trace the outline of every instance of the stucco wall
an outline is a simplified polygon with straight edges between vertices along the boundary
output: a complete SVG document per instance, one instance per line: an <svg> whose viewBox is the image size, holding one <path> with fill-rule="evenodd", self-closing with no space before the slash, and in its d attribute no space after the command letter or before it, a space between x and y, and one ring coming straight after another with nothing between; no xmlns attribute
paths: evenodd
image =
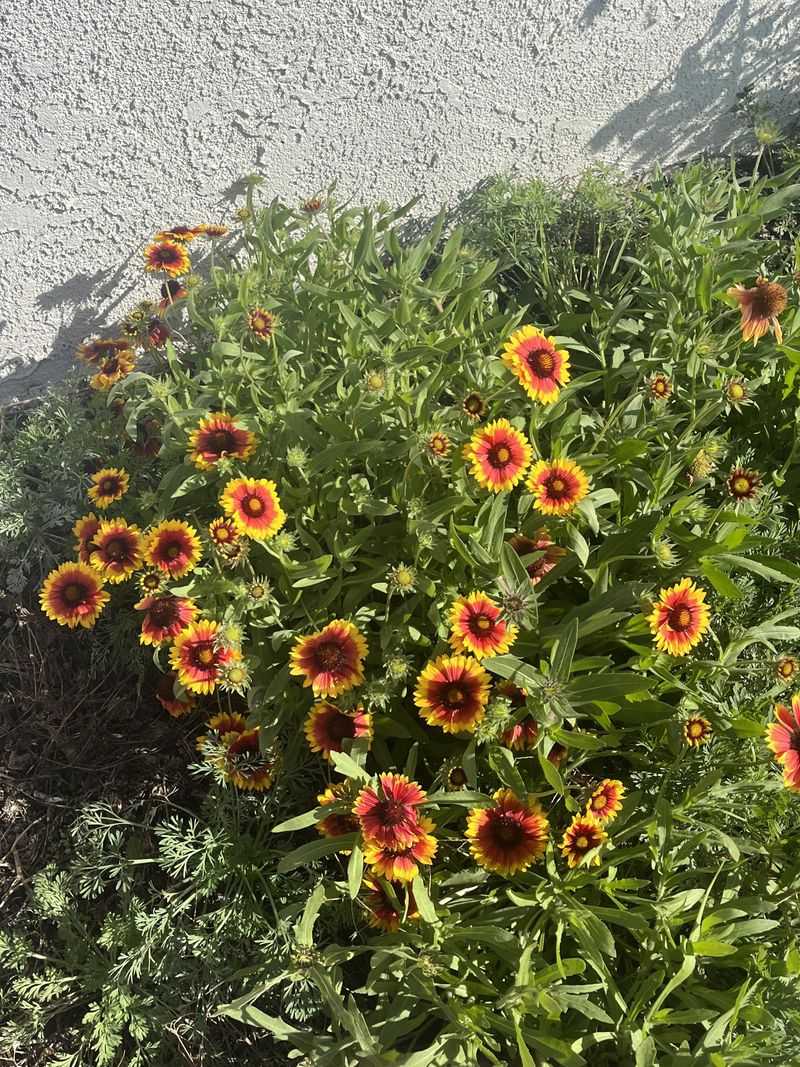
<svg viewBox="0 0 800 1067"><path fill-rule="evenodd" d="M454 199L486 174L513 167L523 173L565 177L597 157L632 168L683 157L730 140L734 125L728 112L739 89L753 81L781 96L797 80L799 10L792 0L235 0L5 0L0 9L0 100L4 130L0 172L0 398L35 390L66 367L76 344L156 285L140 272L140 251L150 232L162 225L229 218L231 185L245 172L261 171L268 190L291 197L304 196L337 178L343 193L401 201L421 190L428 208Z"/></svg>

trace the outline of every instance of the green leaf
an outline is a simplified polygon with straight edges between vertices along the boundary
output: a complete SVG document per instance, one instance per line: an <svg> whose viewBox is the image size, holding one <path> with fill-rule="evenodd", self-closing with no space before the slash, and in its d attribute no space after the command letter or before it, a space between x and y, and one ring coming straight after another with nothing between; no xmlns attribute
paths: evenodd
<svg viewBox="0 0 800 1067"><path fill-rule="evenodd" d="M697 956L720 957L734 954L738 951L736 947L725 942L713 940L701 940L690 942L686 949Z"/></svg>
<svg viewBox="0 0 800 1067"><path fill-rule="evenodd" d="M360 780L368 780L370 776L363 767L358 764L350 755L344 752L331 752L331 759L337 771L348 778Z"/></svg>
<svg viewBox="0 0 800 1067"><path fill-rule="evenodd" d="M565 691L566 699L575 706L591 703L608 702L624 703L624 699L628 694L646 690L651 684L651 679L643 675L638 675L633 672L623 674L607 672L589 676L576 677L571 680Z"/></svg>
<svg viewBox="0 0 800 1067"><path fill-rule="evenodd" d="M572 662L577 644L579 628L579 621L575 619L564 627L551 653L552 673L558 679L564 681L569 679Z"/></svg>
<svg viewBox="0 0 800 1067"><path fill-rule="evenodd" d="M317 814L317 808L284 821L272 827L272 833L284 833L302 829L315 824L319 821Z"/></svg>
<svg viewBox="0 0 800 1067"><path fill-rule="evenodd" d="M524 797L527 792L525 784L516 766L513 754L509 749L495 745L490 748L488 757L490 765L502 783L512 790L519 797Z"/></svg>
<svg viewBox="0 0 800 1067"><path fill-rule="evenodd" d="M295 937L298 944L304 946L311 946L313 942L313 928L326 895L325 885L321 881L315 888L305 904L303 913L296 926Z"/></svg>
<svg viewBox="0 0 800 1067"><path fill-rule="evenodd" d="M335 852L351 848L355 845L358 835L354 833L312 841L303 845L282 857L277 866L277 872L285 873Z"/></svg>
<svg viewBox="0 0 800 1067"><path fill-rule="evenodd" d="M412 885L412 890L421 918L430 923L435 923L438 921L435 908L428 893L427 888L421 876L417 875L413 880Z"/></svg>
<svg viewBox="0 0 800 1067"><path fill-rule="evenodd" d="M357 843L352 850L348 864L347 879L348 877L348 890L351 899L356 899L361 887L364 864L364 860L363 851Z"/></svg>

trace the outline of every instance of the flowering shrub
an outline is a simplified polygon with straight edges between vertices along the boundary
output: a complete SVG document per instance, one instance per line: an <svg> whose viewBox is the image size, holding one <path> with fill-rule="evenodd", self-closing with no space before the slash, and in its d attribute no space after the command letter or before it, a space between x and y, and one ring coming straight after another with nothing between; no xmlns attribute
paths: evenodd
<svg viewBox="0 0 800 1067"><path fill-rule="evenodd" d="M638 283L616 297L570 292L571 307L533 325L522 308L501 306L492 284L495 266L437 226L415 246L400 244L397 212L322 205L255 207L252 182L237 234L212 226L163 230L146 249L147 270L167 273L160 304L139 307L112 346L83 345L95 388L123 407L129 436L152 441L158 459L98 469L87 486L87 513L76 526L76 556L44 581L41 607L62 625L90 628L103 612L129 613L162 676L153 695L169 715L197 717L199 769L272 831L260 845L264 880L302 870L317 880L302 909L294 901L278 918L292 936L292 970L315 988L320 1010L303 1027L274 1012L281 974L255 984L241 977L241 995L217 1009L226 1019L264 1029L317 1064L707 1064L768 1062L798 1031L789 979L800 971L795 908L798 705L786 705L796 662L799 566L773 537L793 517L794 369L800 318L788 277L761 279L759 225L799 191L785 180L707 190L686 179L679 195L657 186L640 207L649 214L650 242L631 262ZM763 394L776 416L769 435L738 412ZM201 238L212 250L192 274Z"/></svg>

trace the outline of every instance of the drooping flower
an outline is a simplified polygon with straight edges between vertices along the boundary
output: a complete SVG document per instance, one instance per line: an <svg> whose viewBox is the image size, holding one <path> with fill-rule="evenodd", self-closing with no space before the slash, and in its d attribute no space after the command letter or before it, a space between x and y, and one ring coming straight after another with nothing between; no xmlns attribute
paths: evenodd
<svg viewBox="0 0 800 1067"><path fill-rule="evenodd" d="M171 331L168 325L159 317L152 317L147 324L147 343L150 348L155 349L159 349L163 347L171 335Z"/></svg>
<svg viewBox="0 0 800 1067"><path fill-rule="evenodd" d="M450 622L451 630L450 643L457 653L470 653L478 659L507 653L518 635L518 628L502 619L501 609L489 596L481 592L474 592L469 596L461 596L456 599L450 611Z"/></svg>
<svg viewBox="0 0 800 1067"><path fill-rule="evenodd" d="M196 529L191 525L181 520L166 520L157 525L146 536L144 554L146 562L151 566L169 574L174 579L181 578L195 567L202 554L200 542Z"/></svg>
<svg viewBox="0 0 800 1067"><path fill-rule="evenodd" d="M100 367L105 361L122 352L130 352L130 341L126 338L120 338L108 339L96 338L80 344L75 357L92 367Z"/></svg>
<svg viewBox="0 0 800 1067"><path fill-rule="evenodd" d="M97 391L107 391L117 382L123 379L135 368L135 353L129 348L119 349L102 359L97 365L97 371L90 379L89 385Z"/></svg>
<svg viewBox="0 0 800 1067"><path fill-rule="evenodd" d="M392 887L398 902L397 904L391 899L380 881L366 878L364 884L366 891L363 901L368 911L368 922L370 926L388 933L396 933L404 919L416 922L420 917L411 887L396 885Z"/></svg>
<svg viewBox="0 0 800 1067"><path fill-rule="evenodd" d="M158 306L159 313L163 314L175 303L188 295L188 290L178 278L170 278L160 286L161 301Z"/></svg>
<svg viewBox="0 0 800 1067"><path fill-rule="evenodd" d="M322 836L331 837L338 837L358 832L360 826L357 818L349 811L332 812L316 824L316 829ZM323 808L346 803L347 799L348 783L342 782L328 786L323 793L317 796L318 805Z"/></svg>
<svg viewBox="0 0 800 1067"><path fill-rule="evenodd" d="M736 411L741 411L741 407L751 403L748 390L744 381L740 378L732 378L726 382L723 392L726 400Z"/></svg>
<svg viewBox="0 0 800 1067"><path fill-rule="evenodd" d="M211 539L217 547L223 548L236 542L240 536L233 520L229 517L218 517L211 522L208 527L208 532Z"/></svg>
<svg viewBox="0 0 800 1067"><path fill-rule="evenodd" d="M779 317L787 306L788 296L786 289L778 283L769 281L763 277L758 277L754 288L747 288L739 284L728 289L728 295L734 298L739 303L741 311L741 329L742 337L745 342L752 339L754 345L769 331L773 329L777 343L782 343L783 337Z"/></svg>
<svg viewBox="0 0 800 1067"><path fill-rule="evenodd" d="M759 472L741 467L733 467L726 482L728 493L737 503L753 500L757 495L762 483L762 478Z"/></svg>
<svg viewBox="0 0 800 1067"><path fill-rule="evenodd" d="M170 664L177 673L181 684L190 691L200 693L212 693L218 684L221 666L240 658L240 653L235 649L228 647L220 647L217 640L221 624L211 620L200 620L191 624L178 634L170 651Z"/></svg>
<svg viewBox="0 0 800 1067"><path fill-rule="evenodd" d="M419 864L430 865L439 845L432 833L435 828L433 821L425 816L420 818L419 826L411 843L405 846L389 847L368 839L364 843L364 860L371 868L374 874L392 881L408 882L413 880L419 872Z"/></svg>
<svg viewBox="0 0 800 1067"><path fill-rule="evenodd" d="M220 504L224 512L231 517L239 533L256 540L268 540L284 525L286 516L280 505L276 484L272 481L265 479L239 478L228 482L220 497Z"/></svg>
<svg viewBox="0 0 800 1067"><path fill-rule="evenodd" d="M539 725L532 716L527 716L514 723L503 731L502 739L504 746L514 751L529 751L536 748L539 735Z"/></svg>
<svg viewBox="0 0 800 1067"><path fill-rule="evenodd" d="M41 608L48 618L72 629L78 626L88 629L93 627L109 598L109 594L104 589L103 579L93 568L83 563L65 562L49 573L43 584L40 594Z"/></svg>
<svg viewBox="0 0 800 1067"><path fill-rule="evenodd" d="M550 539L548 528L542 527L533 532L531 538L521 534L514 534L510 539L510 545L519 556L524 557L536 553L538 557L525 565L528 574L533 586L537 585L545 575L555 568L558 564L567 554L567 550L558 546Z"/></svg>
<svg viewBox="0 0 800 1067"><path fill-rule="evenodd" d="M94 547L93 539L100 525L101 520L94 513L90 512L76 521L72 531L76 538L75 548L80 562L88 564L90 553Z"/></svg>
<svg viewBox="0 0 800 1067"><path fill-rule="evenodd" d="M176 240L154 241L146 247L144 252L145 270L152 273L164 272L173 277L187 273L191 265L190 258L184 243Z"/></svg>
<svg viewBox="0 0 800 1067"><path fill-rule="evenodd" d="M229 232L229 228L223 224L206 223L198 225L195 229L198 234L210 238L216 238L226 236Z"/></svg>
<svg viewBox="0 0 800 1067"><path fill-rule="evenodd" d="M711 724L708 720L700 716L695 715L686 719L683 725L683 734L685 742L692 747L698 748L709 741L713 732Z"/></svg>
<svg viewBox="0 0 800 1067"><path fill-rule="evenodd" d="M402 596L409 595L415 591L417 578L416 570L412 567L403 563L399 563L389 568L387 575L388 581L391 591Z"/></svg>
<svg viewBox="0 0 800 1067"><path fill-rule="evenodd" d="M190 713L197 706L197 700L192 694L188 693L180 685L180 693L176 693L176 682L179 686L177 672L170 671L160 677L156 690L156 697L163 708L174 718L180 718Z"/></svg>
<svg viewBox="0 0 800 1067"><path fill-rule="evenodd" d="M514 374L531 399L547 405L554 402L559 398L561 387L570 381L570 364L568 351L557 348L551 339L546 337L542 331L527 324L514 332L506 343L502 357L504 363Z"/></svg>
<svg viewBox="0 0 800 1067"><path fill-rule="evenodd" d="M239 713L223 712L212 717L207 724L207 732L196 739L196 748L205 758L210 758L219 765L221 752L241 733L245 731L247 727L245 717Z"/></svg>
<svg viewBox="0 0 800 1067"><path fill-rule="evenodd" d="M414 698L421 715L430 725L439 727L446 733L472 732L483 718L488 701L490 682L489 675L474 658L462 655L442 656L428 663L418 677Z"/></svg>
<svg viewBox="0 0 800 1067"><path fill-rule="evenodd" d="M480 420L486 414L486 405L484 400L480 393L476 392L470 392L464 399L462 403L462 407L465 413L472 419L476 421Z"/></svg>
<svg viewBox="0 0 800 1067"><path fill-rule="evenodd" d="M166 593L161 595L147 596L134 605L135 609L144 612L141 629L140 644L158 646L171 640L196 619L197 607L193 600Z"/></svg>
<svg viewBox="0 0 800 1067"><path fill-rule="evenodd" d="M185 225L177 225L172 227L158 231L154 236L154 241L160 242L167 241L178 241L187 244L195 239L201 231L198 227L189 227Z"/></svg>
<svg viewBox="0 0 800 1067"><path fill-rule="evenodd" d="M255 307L248 313L248 327L251 333L258 338L263 341L269 340L275 331L277 320L273 314L266 310L260 307Z"/></svg>
<svg viewBox="0 0 800 1067"><path fill-rule="evenodd" d="M444 784L447 791L461 791L468 783L468 779L465 769L460 765L450 766L450 768L447 772Z"/></svg>
<svg viewBox="0 0 800 1067"><path fill-rule="evenodd" d="M217 412L203 418L189 437L189 458L201 470L208 470L222 458L237 459L243 462L252 455L256 442L255 435L250 431L238 426L230 415L225 412Z"/></svg>
<svg viewBox="0 0 800 1067"><path fill-rule="evenodd" d="M791 709L782 703L775 705L774 712L776 721L768 725L766 732L767 742L783 772L784 786L794 792L800 792L800 694L793 694L791 701Z"/></svg>
<svg viewBox="0 0 800 1067"><path fill-rule="evenodd" d="M614 779L603 779L592 793L586 805L586 812L592 815L601 823L612 821L622 808L623 800L625 793L625 788L622 782Z"/></svg>
<svg viewBox="0 0 800 1067"><path fill-rule="evenodd" d="M561 852L567 858L568 866L574 868L582 864L589 866L600 865L599 849L608 837L601 824L595 816L588 813L583 813L575 816L565 832L561 842ZM587 859L588 853L593 853L591 858Z"/></svg>
<svg viewBox="0 0 800 1067"><path fill-rule="evenodd" d="M101 520L92 542L93 547L89 553L89 562L108 582L117 583L124 581L140 567L142 562L142 533L136 525L129 525L124 518Z"/></svg>
<svg viewBox="0 0 800 1067"><path fill-rule="evenodd" d="M331 752L341 752L343 748L343 741L348 738L364 738L372 740L372 716L361 707L352 712L345 712L328 702L322 701L313 706L306 720L304 728L305 736L312 751L321 753L325 759L330 759Z"/></svg>
<svg viewBox="0 0 800 1067"><path fill-rule="evenodd" d="M514 428L508 420L500 419L476 431L464 449L464 458L469 461L471 474L482 487L492 492L500 492L512 489L523 477L530 463L532 451L526 436Z"/></svg>
<svg viewBox="0 0 800 1067"><path fill-rule="evenodd" d="M318 196L312 196L301 203L301 210L306 214L313 215L319 212L323 206L323 200Z"/></svg>
<svg viewBox="0 0 800 1067"><path fill-rule="evenodd" d="M426 802L426 794L418 784L407 777L389 772L380 774L377 786L367 785L359 793L353 808L353 814L357 817L365 839L380 846L400 849L410 846L416 839L420 826L419 806Z"/></svg>
<svg viewBox="0 0 800 1067"><path fill-rule="evenodd" d="M695 586L691 578L684 578L674 586L662 589L648 621L652 633L655 637L656 648L676 656L684 656L702 640L710 625L710 616L705 591Z"/></svg>
<svg viewBox="0 0 800 1067"><path fill-rule="evenodd" d="M549 829L548 821L538 802L531 798L519 798L509 789L500 789L494 794L492 807L472 809L468 815L466 834L472 854L477 863L485 869L508 877L525 870L543 855L546 849Z"/></svg>
<svg viewBox="0 0 800 1067"><path fill-rule="evenodd" d="M649 380L648 384L649 390L654 399L659 400L667 400L673 392L671 380L666 374L660 372L653 375Z"/></svg>
<svg viewBox="0 0 800 1067"><path fill-rule="evenodd" d="M366 387L369 392L377 394L382 393L386 386L386 375L378 369L366 370L363 380Z"/></svg>
<svg viewBox="0 0 800 1067"><path fill-rule="evenodd" d="M363 661L367 653L366 641L356 626L346 620L335 619L320 631L296 640L291 653L290 673L304 677L304 686L311 686L315 695L321 697L334 697L362 683L364 679Z"/></svg>
<svg viewBox="0 0 800 1067"><path fill-rule="evenodd" d="M129 475L125 470L116 468L104 468L91 475L92 484L87 493L89 499L100 509L105 509L123 497L129 488Z"/></svg>
<svg viewBox="0 0 800 1067"><path fill-rule="evenodd" d="M426 446L430 453L436 457L442 458L448 455L452 447L448 435L440 431L435 431L427 437Z"/></svg>
<svg viewBox="0 0 800 1067"><path fill-rule="evenodd" d="M778 679L787 684L793 680L800 672L800 662L795 656L782 656L776 661L775 668L775 672Z"/></svg>
<svg viewBox="0 0 800 1067"><path fill-rule="evenodd" d="M240 731L227 743L222 769L226 781L243 791L264 791L272 787L273 782L274 760L260 749L260 726Z"/></svg>
<svg viewBox="0 0 800 1067"><path fill-rule="evenodd" d="M583 469L571 460L561 459L549 461L540 460L531 468L526 485L535 498L535 507L545 514L563 516L571 513L587 495L589 490L589 480Z"/></svg>

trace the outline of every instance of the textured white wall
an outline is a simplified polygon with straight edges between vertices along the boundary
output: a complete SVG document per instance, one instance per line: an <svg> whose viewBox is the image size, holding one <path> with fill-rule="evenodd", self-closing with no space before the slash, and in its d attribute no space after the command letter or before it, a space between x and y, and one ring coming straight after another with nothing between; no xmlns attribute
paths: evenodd
<svg viewBox="0 0 800 1067"><path fill-rule="evenodd" d="M140 273L140 251L149 234L164 225L228 219L231 184L256 169L266 176L265 190L296 199L337 179L344 194L401 201L423 191L427 209L451 201L487 174L503 169L554 177L568 176L596 157L634 168L726 144L734 127L727 112L741 87L753 81L781 96L798 75L800 12L793 0L290 0L4 0L0 9L0 99L4 131L0 161L0 376L0 399L34 390L68 366L76 343L158 285Z"/></svg>

